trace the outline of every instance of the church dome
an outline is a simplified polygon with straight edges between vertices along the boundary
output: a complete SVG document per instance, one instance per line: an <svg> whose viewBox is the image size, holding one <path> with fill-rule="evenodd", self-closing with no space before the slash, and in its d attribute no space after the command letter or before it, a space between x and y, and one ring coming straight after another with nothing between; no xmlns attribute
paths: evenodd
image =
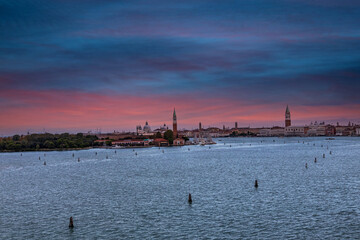
<svg viewBox="0 0 360 240"><path fill-rule="evenodd" d="M146 123L144 127L143 126L143 131L146 132L151 132L151 128L146 120Z"/></svg>

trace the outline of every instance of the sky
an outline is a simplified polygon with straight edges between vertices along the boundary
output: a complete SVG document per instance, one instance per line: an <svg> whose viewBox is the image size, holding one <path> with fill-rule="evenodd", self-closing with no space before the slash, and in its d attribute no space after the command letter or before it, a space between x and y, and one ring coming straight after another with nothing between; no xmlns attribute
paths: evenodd
<svg viewBox="0 0 360 240"><path fill-rule="evenodd" d="M284 126L285 105L289 105L293 124L308 124L312 121L324 121L328 123L360 122L360 0L211 0L203 1L135 0L129 1L99 0L0 0L0 135L31 132L85 132L99 129L103 132L134 130L136 125L148 122L153 129L165 123L171 125L173 108L177 108L178 128L196 128L199 121L204 126L233 127L235 121L241 126L261 127Z"/></svg>

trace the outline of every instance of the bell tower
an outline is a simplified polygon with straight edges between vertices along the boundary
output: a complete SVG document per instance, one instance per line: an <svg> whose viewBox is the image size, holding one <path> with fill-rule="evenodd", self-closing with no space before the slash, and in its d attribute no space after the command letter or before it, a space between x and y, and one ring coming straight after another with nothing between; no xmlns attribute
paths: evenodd
<svg viewBox="0 0 360 240"><path fill-rule="evenodd" d="M174 107L173 118L173 138L176 139L177 137L177 119L175 109Z"/></svg>
<svg viewBox="0 0 360 240"><path fill-rule="evenodd" d="M287 105L285 113L285 127L287 127L291 126L291 120L290 111L288 105Z"/></svg>

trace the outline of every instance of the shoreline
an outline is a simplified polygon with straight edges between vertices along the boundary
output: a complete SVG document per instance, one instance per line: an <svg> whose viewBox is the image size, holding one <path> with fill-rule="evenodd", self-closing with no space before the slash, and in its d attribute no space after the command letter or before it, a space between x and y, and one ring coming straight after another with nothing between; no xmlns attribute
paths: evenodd
<svg viewBox="0 0 360 240"><path fill-rule="evenodd" d="M60 151L58 152L67 151L74 151L87 150L95 148L93 147L87 147L85 148L76 148L60 149L41 149L35 150L37 149L33 150L23 150L15 151L17 150L11 151L8 150L4 151L0 151L0 153L6 153L23 152L47 152Z"/></svg>
<svg viewBox="0 0 360 240"><path fill-rule="evenodd" d="M16 150L12 151L6 150L4 151L0 151L0 153L4 153L33 152L49 152L60 151L58 152L67 151L78 151L82 150L99 149L110 149L114 150L121 149L128 149L145 148L160 147L158 146L150 145L152 146L137 146L115 147L110 147L98 146L94 147L76 148L65 148L67 149L62 148L54 149L22 150ZM360 137L360 136L310 136L312 137L306 136L285 136L287 137L281 136L282 137L277 136L277 137L264 136L258 137L260 136L236 136L232 137L224 137L216 138L214 139L229 138L279 138L283 139L288 138L302 138L300 139L309 138L327 138L324 140L328 140L332 141L337 139L335 138L350 137ZM174 145L168 146L161 146L161 148L174 147L180 147L200 145L201 144L191 144L189 145L180 145L182 146L177 145L173 146ZM208 145L213 145L218 143L213 143L215 144L205 144Z"/></svg>

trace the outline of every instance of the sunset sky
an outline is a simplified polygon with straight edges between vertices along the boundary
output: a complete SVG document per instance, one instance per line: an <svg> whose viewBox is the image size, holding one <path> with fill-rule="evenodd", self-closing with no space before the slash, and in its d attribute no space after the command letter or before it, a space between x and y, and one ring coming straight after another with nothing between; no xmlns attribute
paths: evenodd
<svg viewBox="0 0 360 240"><path fill-rule="evenodd" d="M260 127L265 126L284 125L285 108L289 103L293 124L308 124L312 121L339 122L344 124L350 121L360 124L360 0L246 0L230 1L224 0L192 1L146 0L141 1L65 0L0 0L0 136L18 133L35 132L85 132L101 128L103 132L128 130L135 131L135 126L149 121L150 127L155 128L164 123L171 124L173 107L177 108L178 128L196 128L200 120L204 126L233 127L236 120L240 126Z"/></svg>

